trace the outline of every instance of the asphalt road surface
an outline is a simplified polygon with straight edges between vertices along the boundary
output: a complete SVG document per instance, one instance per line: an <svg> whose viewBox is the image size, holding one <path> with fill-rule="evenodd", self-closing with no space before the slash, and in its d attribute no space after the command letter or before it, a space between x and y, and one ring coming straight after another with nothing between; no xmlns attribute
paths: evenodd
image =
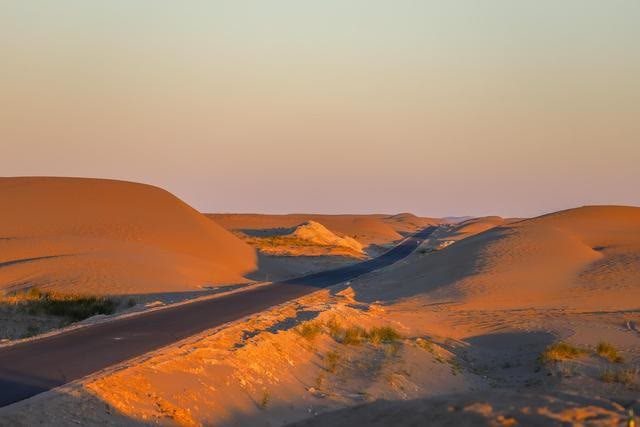
<svg viewBox="0 0 640 427"><path fill-rule="evenodd" d="M436 227L428 227L403 241L394 248L379 257L349 266L275 283L222 297L190 303L85 327L0 349L0 406L4 406L30 397L124 361L186 338L206 330L266 309L270 307L313 292L320 289L350 280L364 274L397 262L412 253L422 241L434 231Z"/></svg>

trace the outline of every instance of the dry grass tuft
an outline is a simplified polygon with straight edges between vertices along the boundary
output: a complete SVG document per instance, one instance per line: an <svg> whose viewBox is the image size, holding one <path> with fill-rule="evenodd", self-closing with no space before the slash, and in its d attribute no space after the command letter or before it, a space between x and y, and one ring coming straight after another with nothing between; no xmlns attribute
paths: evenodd
<svg viewBox="0 0 640 427"><path fill-rule="evenodd" d="M394 328L388 327L375 327L370 329L368 333L368 339L372 344L387 343L395 342L401 338L401 336Z"/></svg>
<svg viewBox="0 0 640 427"><path fill-rule="evenodd" d="M600 342L596 349L597 354L602 357L614 363L623 363L624 361L623 357L619 355L618 351L614 346L609 343L605 342Z"/></svg>
<svg viewBox="0 0 640 427"><path fill-rule="evenodd" d="M64 317L72 321L79 321L98 314L113 314L118 306L118 302L112 299L104 297L72 294L65 294L54 292L43 291L35 287L25 291L16 293L0 297L0 303L14 305L19 309L33 315L41 314Z"/></svg>
<svg viewBox="0 0 640 427"><path fill-rule="evenodd" d="M341 343L347 345L358 345L367 340L368 336L367 332L363 327L354 326L344 329L341 340Z"/></svg>
<svg viewBox="0 0 640 427"><path fill-rule="evenodd" d="M294 331L304 338L309 341L313 341L322 331L322 324L317 322L306 322L301 325L295 328Z"/></svg>
<svg viewBox="0 0 640 427"><path fill-rule="evenodd" d="M640 368L634 367L636 368L624 368L614 369L608 368L604 369L601 375L601 380L607 383L620 383L625 385L629 387L632 386L637 385L640 377Z"/></svg>
<svg viewBox="0 0 640 427"><path fill-rule="evenodd" d="M540 361L544 363L564 361L576 359L586 354L585 350L574 346L565 342L560 342L548 346L540 356Z"/></svg>
<svg viewBox="0 0 640 427"><path fill-rule="evenodd" d="M324 359L327 371L331 373L335 373L337 369L338 365L339 362L341 358L340 354L336 351L331 351L327 353L326 354L324 358Z"/></svg>
<svg viewBox="0 0 640 427"><path fill-rule="evenodd" d="M374 327L368 330L359 326L343 327L333 318L325 324L329 331L330 336L335 340L340 343L348 345L359 345L368 342L375 345L392 343L402 338L401 335L394 328L386 326L382 327Z"/></svg>
<svg viewBox="0 0 640 427"><path fill-rule="evenodd" d="M265 389L264 388L263 392L259 405L261 409L266 409L266 408L271 398L269 390Z"/></svg>
<svg viewBox="0 0 640 427"><path fill-rule="evenodd" d="M418 338L415 340L415 344L419 347L433 354L435 353L435 350L432 342L422 338Z"/></svg>

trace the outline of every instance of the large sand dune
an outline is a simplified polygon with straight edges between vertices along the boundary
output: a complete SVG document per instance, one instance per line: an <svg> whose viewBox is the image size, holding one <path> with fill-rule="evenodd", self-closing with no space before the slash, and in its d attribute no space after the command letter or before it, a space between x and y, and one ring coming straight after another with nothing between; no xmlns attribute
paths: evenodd
<svg viewBox="0 0 640 427"><path fill-rule="evenodd" d="M110 294L134 294L194 290L208 284L237 282L243 280L243 275L255 268L255 254L252 248L166 191L152 186L119 181L70 178L0 178L0 198L3 208L0 212L0 289L11 290L34 285L67 292Z"/></svg>
<svg viewBox="0 0 640 427"><path fill-rule="evenodd" d="M444 250L422 257L416 254L407 264L393 266L375 275L376 287L361 289L360 297L370 299L398 299L415 296L425 297L434 302L451 302L460 307L479 309L539 307L569 307L573 309L610 309L614 310L637 308L640 300L640 207L593 206L568 210L531 219L501 225L462 240ZM370 277L362 279L362 283L374 280ZM484 226L496 221L485 221Z"/></svg>

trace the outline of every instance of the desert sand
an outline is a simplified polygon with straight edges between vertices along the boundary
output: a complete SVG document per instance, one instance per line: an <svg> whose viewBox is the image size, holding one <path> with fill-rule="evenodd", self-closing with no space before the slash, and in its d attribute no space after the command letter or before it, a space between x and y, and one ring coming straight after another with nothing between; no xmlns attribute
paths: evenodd
<svg viewBox="0 0 640 427"><path fill-rule="evenodd" d="M258 269L246 277L256 280L279 280L316 272L347 265L371 256L377 256L390 248L404 236L440 222L432 218L422 218L407 213L395 215L328 215L306 214L274 215L252 214L206 214L212 219L258 250Z"/></svg>
<svg viewBox="0 0 640 427"><path fill-rule="evenodd" d="M466 238L431 256L420 259L420 252L414 254L414 258L394 266L372 277L360 279L362 283L375 280L376 288L361 293L361 298L374 300L378 298L397 300L409 297L417 297L433 304L451 302L457 307L466 309L563 308L591 310L615 310L636 309L640 300L640 207L595 206L568 210L528 220L522 220L491 227L486 231ZM460 233L466 234L470 228L468 223L463 223L451 231L443 232L443 238L450 239ZM485 229L489 224L485 222L472 224L476 232Z"/></svg>
<svg viewBox="0 0 640 427"><path fill-rule="evenodd" d="M274 215L248 214L207 214L226 229L242 231L252 234L259 230L270 230L295 227L308 221L313 221L321 224L341 237L349 236L366 246L375 245L386 245L402 239L402 233L417 231L429 225L440 223L438 219L420 218L411 214L389 215L328 215L306 214Z"/></svg>
<svg viewBox="0 0 640 427"><path fill-rule="evenodd" d="M443 227L406 260L358 279L282 305L197 336L76 383L0 410L0 418L11 425L29 425L46 418L59 424L170 425L314 425L421 425L428 420L431 425L619 425L628 419L628 408L640 409L640 312L637 295L640 282L637 259L640 239L640 208L607 206L579 208L517 222L487 220L493 227L477 226L478 234L469 231L469 223ZM549 358L547 349L563 341L576 350L576 355ZM605 353L598 349L605 340L615 352ZM444 247L456 234L465 236Z"/></svg>
<svg viewBox="0 0 640 427"><path fill-rule="evenodd" d="M212 284L236 283L246 281L243 276L255 269L256 261L254 250L232 234L166 191L156 187L128 182L93 179L67 178L0 178L0 198L3 208L0 212L0 290L11 291L34 286L63 292L117 295L193 291Z"/></svg>
<svg viewBox="0 0 640 427"><path fill-rule="evenodd" d="M281 229L257 232L252 236L243 236L245 240L264 254L270 255L289 256L320 256L324 255L347 256L358 258L365 257L363 245L355 239L348 236L340 237L318 222L310 220L289 229Z"/></svg>

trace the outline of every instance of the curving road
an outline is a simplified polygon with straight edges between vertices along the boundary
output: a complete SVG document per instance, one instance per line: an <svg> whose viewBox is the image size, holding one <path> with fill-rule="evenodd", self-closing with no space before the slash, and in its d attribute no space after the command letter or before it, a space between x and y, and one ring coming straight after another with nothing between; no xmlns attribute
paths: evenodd
<svg viewBox="0 0 640 427"><path fill-rule="evenodd" d="M390 265L407 256L426 238L434 231L436 227L429 227L402 241L394 248L379 257L353 265L276 283L214 299L204 300L141 314L70 331L28 342L0 348L0 406L4 406L30 397L124 361L199 333L203 331L266 309L270 307L313 292L319 289L341 283L377 269Z"/></svg>

